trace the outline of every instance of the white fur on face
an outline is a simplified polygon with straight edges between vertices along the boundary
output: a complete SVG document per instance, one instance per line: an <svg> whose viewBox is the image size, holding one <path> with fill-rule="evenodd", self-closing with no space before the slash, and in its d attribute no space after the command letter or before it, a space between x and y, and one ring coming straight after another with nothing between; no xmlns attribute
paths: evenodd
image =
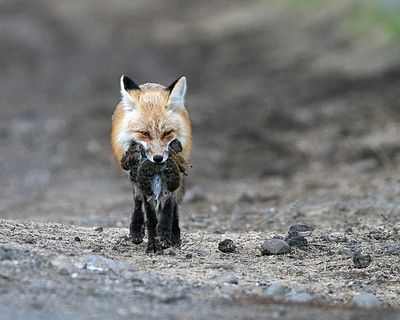
<svg viewBox="0 0 400 320"><path fill-rule="evenodd" d="M123 128L118 138L118 142L126 153L127 149L128 150L131 145L132 140L134 140L134 138L130 132L129 131L129 123L133 120L137 119L139 116L139 111L136 109L130 109L125 111L125 117L123 121Z"/></svg>
<svg viewBox="0 0 400 320"><path fill-rule="evenodd" d="M184 131L185 126L184 125L184 120L179 112L175 112L177 111L173 109L168 111L168 115L171 120L171 122L175 123L176 125L172 127L178 128L177 132L177 136L176 139L179 140L182 145L182 147L185 147L186 143L186 134Z"/></svg>

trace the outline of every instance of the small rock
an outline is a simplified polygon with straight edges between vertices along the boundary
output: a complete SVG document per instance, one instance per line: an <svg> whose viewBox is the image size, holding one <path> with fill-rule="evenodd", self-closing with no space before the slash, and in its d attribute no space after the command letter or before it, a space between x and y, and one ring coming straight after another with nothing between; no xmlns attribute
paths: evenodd
<svg viewBox="0 0 400 320"><path fill-rule="evenodd" d="M361 160L356 162L351 165L351 168L352 172L357 173L369 172L379 167L379 163L376 159L372 158L368 158L368 159Z"/></svg>
<svg viewBox="0 0 400 320"><path fill-rule="evenodd" d="M201 257L205 257L209 255L209 253L207 251L203 250L199 250L196 252L197 256Z"/></svg>
<svg viewBox="0 0 400 320"><path fill-rule="evenodd" d="M176 256L176 254L173 250L169 250L167 254L170 256Z"/></svg>
<svg viewBox="0 0 400 320"><path fill-rule="evenodd" d="M217 279L220 283L231 284L238 284L238 280L235 276L235 275L230 273L226 273L217 277Z"/></svg>
<svg viewBox="0 0 400 320"><path fill-rule="evenodd" d="M352 297L352 305L357 307L370 309L372 308L376 308L380 306L380 302L377 297L371 294L358 294Z"/></svg>
<svg viewBox="0 0 400 320"><path fill-rule="evenodd" d="M353 257L352 257L355 269L356 268L365 268L369 266L372 261L372 257L369 255L363 255L359 252L355 252L354 254L353 252Z"/></svg>
<svg viewBox="0 0 400 320"><path fill-rule="evenodd" d="M209 265L208 268L210 269L227 270L234 270L234 266L230 264L211 264L213 265Z"/></svg>
<svg viewBox="0 0 400 320"><path fill-rule="evenodd" d="M59 269L59 274L64 275L70 275L69 271L67 269L63 268Z"/></svg>
<svg viewBox="0 0 400 320"><path fill-rule="evenodd" d="M101 252L102 248L101 246L97 245L96 245L92 248L92 252L96 253Z"/></svg>
<svg viewBox="0 0 400 320"><path fill-rule="evenodd" d="M95 231L100 232L104 231L103 230L103 227L99 226L95 228Z"/></svg>
<svg viewBox="0 0 400 320"><path fill-rule="evenodd" d="M11 260L12 258L10 253L9 250L0 247L0 261L3 260Z"/></svg>
<svg viewBox="0 0 400 320"><path fill-rule="evenodd" d="M77 266L82 269L86 269L92 271L102 271L111 270L117 273L121 272L121 271L126 269L126 266L122 263L102 256L94 255L83 255L79 260L79 264L78 262Z"/></svg>
<svg viewBox="0 0 400 320"><path fill-rule="evenodd" d="M285 297L287 300L292 302L299 303L303 303L311 301L313 299L311 295L307 292L289 292Z"/></svg>
<svg viewBox="0 0 400 320"><path fill-rule="evenodd" d="M272 284L266 288L265 292L264 290L266 296L277 297L281 297L285 295L286 291L286 287L281 283L274 283Z"/></svg>
<svg viewBox="0 0 400 320"><path fill-rule="evenodd" d="M314 228L308 225L304 224L295 224L291 226L290 225L289 232L290 233L309 232L314 230Z"/></svg>
<svg viewBox="0 0 400 320"><path fill-rule="evenodd" d="M224 234L227 232L225 230L218 228L217 228L213 230L213 233L216 234Z"/></svg>
<svg viewBox="0 0 400 320"><path fill-rule="evenodd" d="M388 252L389 253L395 255L400 255L400 244L393 244L395 245L390 245L386 248Z"/></svg>
<svg viewBox="0 0 400 320"><path fill-rule="evenodd" d="M386 274L384 272L380 271L376 271L374 274L375 277L379 279L381 279L388 278Z"/></svg>
<svg viewBox="0 0 400 320"><path fill-rule="evenodd" d="M185 255L185 256L186 259L190 259L194 256L190 253L189 253Z"/></svg>
<svg viewBox="0 0 400 320"><path fill-rule="evenodd" d="M35 240L32 236L28 236L24 238L24 242L29 244L33 244L37 242Z"/></svg>
<svg viewBox="0 0 400 320"><path fill-rule="evenodd" d="M341 232L334 232L330 233L323 233L322 236L324 239L330 242L334 242L338 243L341 242L345 242L347 241L347 237L346 237L345 233Z"/></svg>
<svg viewBox="0 0 400 320"><path fill-rule="evenodd" d="M81 240L77 235L74 239L75 242L81 242Z"/></svg>
<svg viewBox="0 0 400 320"><path fill-rule="evenodd" d="M51 265L58 269L59 273L65 275L69 274L73 271L74 267L73 263L72 263L71 259L66 256L62 255L60 255L55 257L50 261L50 263Z"/></svg>
<svg viewBox="0 0 400 320"><path fill-rule="evenodd" d="M385 240L389 239L391 235L390 233L383 230L375 229L377 230L371 230L368 235L371 238L377 240Z"/></svg>
<svg viewBox="0 0 400 320"><path fill-rule="evenodd" d="M236 247L231 239L226 239L222 241L218 244L218 249L222 252L227 253L231 253L235 251Z"/></svg>
<svg viewBox="0 0 400 320"><path fill-rule="evenodd" d="M270 255L283 254L291 252L291 249L289 245L284 241L280 239L267 239L262 245L260 249L262 255Z"/></svg>
<svg viewBox="0 0 400 320"><path fill-rule="evenodd" d="M289 233L285 240L291 248L292 247L304 248L308 246L308 242L307 239L299 234L297 234Z"/></svg>

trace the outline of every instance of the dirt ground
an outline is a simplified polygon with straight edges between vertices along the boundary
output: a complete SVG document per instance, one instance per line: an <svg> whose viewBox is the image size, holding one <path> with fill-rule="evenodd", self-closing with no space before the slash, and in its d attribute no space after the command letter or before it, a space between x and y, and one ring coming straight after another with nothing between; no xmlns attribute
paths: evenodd
<svg viewBox="0 0 400 320"><path fill-rule="evenodd" d="M400 67L397 42L385 41L385 34L373 30L355 35L346 29L346 22L357 7L357 1L334 1L331 5L313 8L293 7L290 1L131 1L14 1L2 0L0 14L0 113L0 319L160 319L237 319L400 319L400 105ZM193 120L194 148L185 199L181 210L182 248L167 249L163 254L145 254L145 243L137 246L127 240L132 195L128 179L117 168L112 158L109 144L110 118L119 97L119 76L124 73L139 82L159 82L167 85L182 73L188 77L188 108ZM304 223L314 230L301 233L309 244L282 255L261 255L260 247L266 239L287 237L290 226ZM352 298L359 294L370 294L379 299L371 310L355 306ZM232 254L218 251L218 243L225 239L232 239L237 248ZM280 288L273 295L270 288Z"/></svg>

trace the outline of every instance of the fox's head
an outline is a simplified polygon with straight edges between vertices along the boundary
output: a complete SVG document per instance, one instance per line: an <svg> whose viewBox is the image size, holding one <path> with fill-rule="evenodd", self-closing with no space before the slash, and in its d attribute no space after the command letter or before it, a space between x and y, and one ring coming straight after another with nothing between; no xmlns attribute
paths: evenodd
<svg viewBox="0 0 400 320"><path fill-rule="evenodd" d="M133 140L140 144L144 147L147 158L152 162L161 163L168 159L168 148L171 141L178 139L184 147L186 140L190 135L190 124L187 112L184 105L186 90L186 77L180 77L169 86L165 87L159 84L147 83L140 86L123 74L120 81L123 108L126 114L125 120L126 130L121 142L125 145Z"/></svg>

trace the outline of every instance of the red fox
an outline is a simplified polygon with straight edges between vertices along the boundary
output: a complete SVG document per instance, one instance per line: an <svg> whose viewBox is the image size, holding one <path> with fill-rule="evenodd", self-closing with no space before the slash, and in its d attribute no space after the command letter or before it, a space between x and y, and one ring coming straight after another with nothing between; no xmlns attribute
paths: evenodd
<svg viewBox="0 0 400 320"><path fill-rule="evenodd" d="M123 160L128 154L133 143L141 146L145 156L149 161L159 164L166 163L170 154L171 141L178 140L182 148L181 153L186 162L190 155L192 144L191 122L185 106L186 84L186 77L180 77L169 86L165 87L159 84L149 83L138 85L128 77L123 75L120 80L120 87L122 98L112 117L111 143L114 156L119 165L124 169ZM146 214L148 239L147 252L165 249L171 246L179 246L181 242L180 235L178 207L183 194L183 175L177 190L162 195L160 208L153 198L145 194L134 183L134 206L130 226L130 239L137 244L142 242L145 234L144 211Z"/></svg>

